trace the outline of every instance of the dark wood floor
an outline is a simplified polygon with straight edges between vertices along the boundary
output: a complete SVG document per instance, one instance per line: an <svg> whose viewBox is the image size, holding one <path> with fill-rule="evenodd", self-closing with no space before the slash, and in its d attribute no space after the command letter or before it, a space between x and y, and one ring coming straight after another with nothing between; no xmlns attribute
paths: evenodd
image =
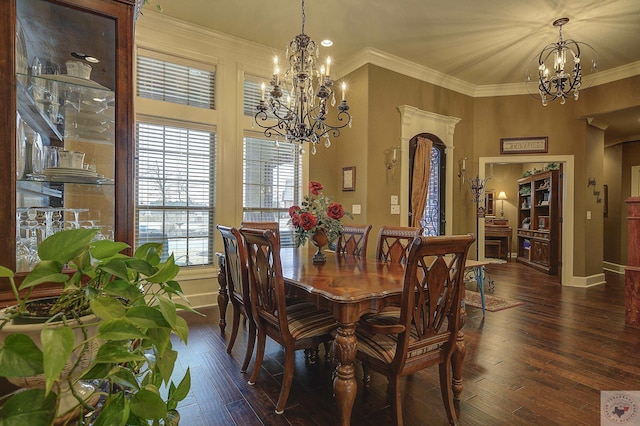
<svg viewBox="0 0 640 426"><path fill-rule="evenodd" d="M562 287L548 276L516 263L500 265L490 265L487 270L495 281L495 294L523 301L525 305L497 312L487 312L485 319L478 308L469 307L465 331L467 351L463 374L464 388L459 425L596 425L600 423L600 390L640 390L640 330L624 326L624 276L606 272L607 284L586 289ZM217 308L202 309L207 316L203 318L187 315L190 325L190 339L187 346L178 345L180 369L191 368L192 392L179 408L183 425L337 425L330 379L332 366L323 361L311 367L305 367L303 353L298 354L294 383L285 414L274 414L274 405L279 393L283 355L278 344L269 343L263 368L255 386L247 385L248 375L240 372L239 365L244 354L245 330L241 326L241 334L231 355L226 354L225 345L231 328L228 314L227 336L220 335ZM403 380L403 408L405 425L447 425L439 390L437 368L431 368ZM386 379L374 373L370 389L362 390L361 367L357 365L358 391L351 423L358 425L391 425L390 412L386 394Z"/></svg>

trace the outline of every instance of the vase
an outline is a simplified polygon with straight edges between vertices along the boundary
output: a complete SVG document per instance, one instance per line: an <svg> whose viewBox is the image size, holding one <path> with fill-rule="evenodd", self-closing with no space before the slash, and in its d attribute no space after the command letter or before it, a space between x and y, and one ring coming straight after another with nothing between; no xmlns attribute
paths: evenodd
<svg viewBox="0 0 640 426"><path fill-rule="evenodd" d="M317 248L317 250L313 257L313 263L326 263L326 256L324 252L324 248L329 244L328 238L324 230L320 230L322 231L318 231L311 236L311 241L313 245Z"/></svg>

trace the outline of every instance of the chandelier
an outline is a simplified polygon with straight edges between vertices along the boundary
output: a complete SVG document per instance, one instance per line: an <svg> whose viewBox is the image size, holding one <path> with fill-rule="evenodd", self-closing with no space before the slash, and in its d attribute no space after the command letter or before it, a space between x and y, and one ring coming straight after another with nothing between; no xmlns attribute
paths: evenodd
<svg viewBox="0 0 640 426"><path fill-rule="evenodd" d="M591 71L596 73L598 57L596 52L589 44L575 41L570 39L564 40L562 34L562 26L569 22L569 18L559 18L553 22L553 26L559 27L559 40L546 46L537 56L538 87L536 92L540 95L543 106L559 98L561 105L565 103L567 97L572 96L576 101L579 96L579 91L583 86L582 73L583 69L581 62L583 53L590 50L593 57L591 61ZM573 60L573 65L567 64L568 58ZM527 75L527 83L531 83L531 76Z"/></svg>
<svg viewBox="0 0 640 426"><path fill-rule="evenodd" d="M333 107L336 103L335 94L333 90L334 82L330 76L331 60L328 56L325 64L321 65L319 71L316 67L316 61L319 57L319 50L313 40L304 33L305 25L305 2L302 0L302 31L289 44L286 50L286 55L289 59L289 68L281 75L277 55L274 59L274 70L267 98L265 101L265 83L261 88L261 97L254 119L256 124L264 130L264 135L269 138L273 137L280 138L287 142L300 144L300 154L304 154L303 143L308 142L312 144L312 154L316 153L316 146L324 137L324 145L328 148L331 144L330 137L338 137L341 129L352 123L345 95L346 83L342 83L341 100L337 107L337 121L335 125L327 123L328 103Z"/></svg>

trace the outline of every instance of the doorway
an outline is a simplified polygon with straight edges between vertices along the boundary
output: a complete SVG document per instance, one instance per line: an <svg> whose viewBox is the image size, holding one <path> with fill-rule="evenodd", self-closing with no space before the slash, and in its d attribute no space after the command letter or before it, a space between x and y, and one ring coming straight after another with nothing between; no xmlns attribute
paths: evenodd
<svg viewBox="0 0 640 426"><path fill-rule="evenodd" d="M574 228L574 155L543 156L525 155L523 156L485 157L479 157L479 176L482 180L486 178L486 167L490 164L544 163L562 163L563 175L562 201L563 211L561 215L563 219L561 226L561 248L562 254L561 259L562 265L561 272L559 276L561 285L573 286L573 260ZM484 259L485 222L483 216L478 219L478 237L479 258Z"/></svg>

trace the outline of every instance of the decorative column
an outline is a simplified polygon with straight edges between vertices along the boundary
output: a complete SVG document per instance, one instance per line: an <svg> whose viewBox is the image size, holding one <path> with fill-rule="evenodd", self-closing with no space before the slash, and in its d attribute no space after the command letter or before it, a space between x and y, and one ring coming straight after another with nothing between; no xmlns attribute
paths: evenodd
<svg viewBox="0 0 640 426"><path fill-rule="evenodd" d="M628 207L628 254L627 266L625 270L625 324L632 327L640 328L640 197L631 197L626 200Z"/></svg>

